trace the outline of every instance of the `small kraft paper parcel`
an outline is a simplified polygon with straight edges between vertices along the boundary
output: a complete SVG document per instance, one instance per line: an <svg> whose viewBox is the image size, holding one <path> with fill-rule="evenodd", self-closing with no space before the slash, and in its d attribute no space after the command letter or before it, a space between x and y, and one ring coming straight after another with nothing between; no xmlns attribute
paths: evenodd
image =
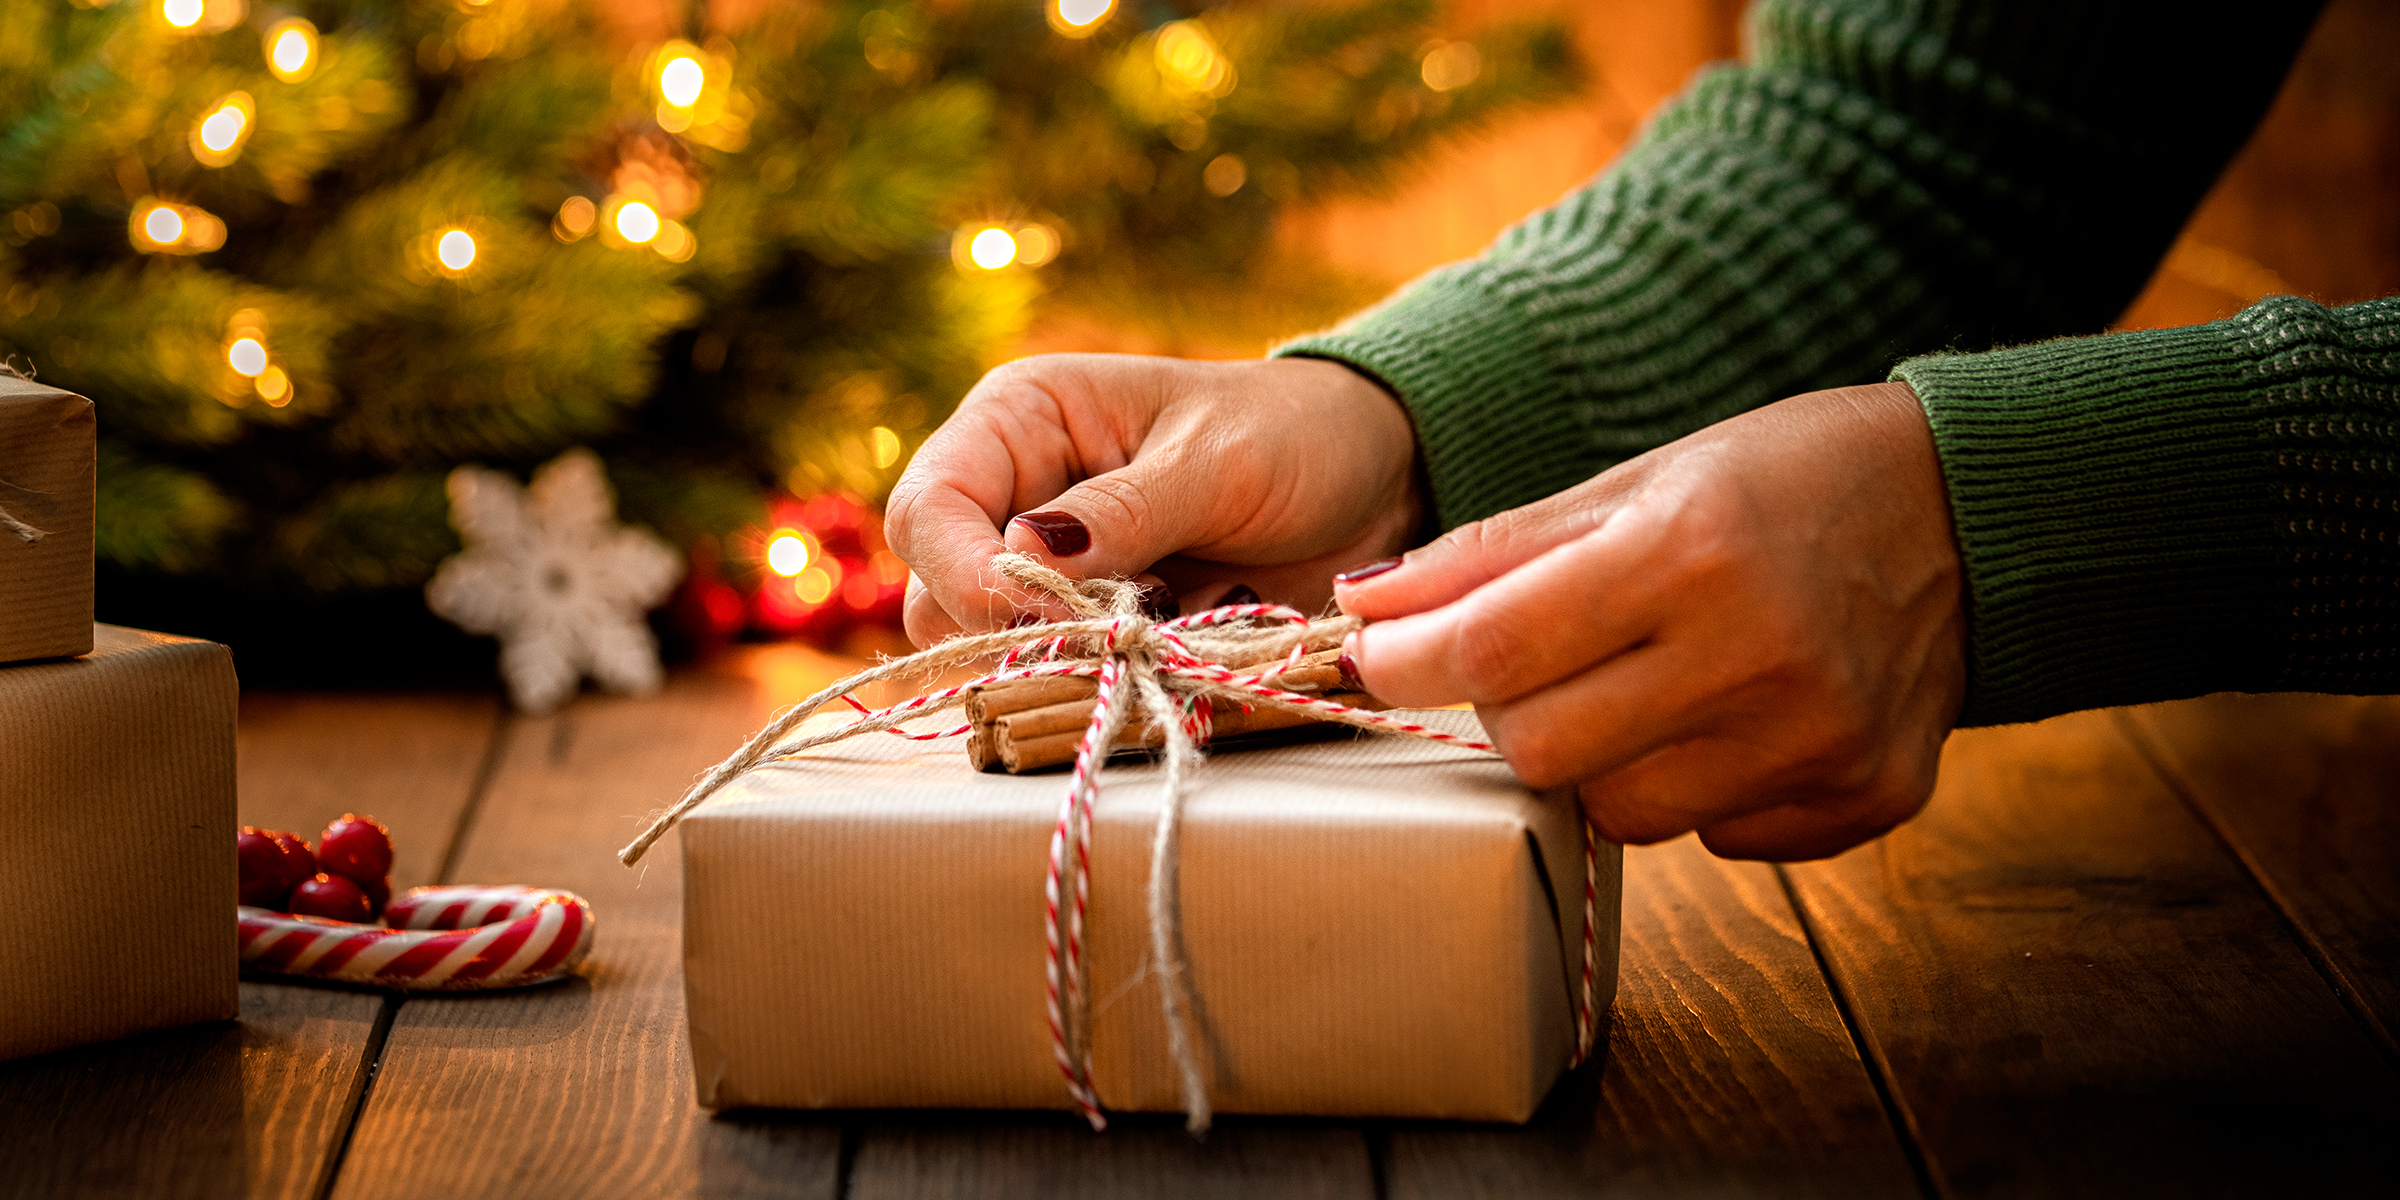
<svg viewBox="0 0 2400 1200"><path fill-rule="evenodd" d="M1020 561L1002 567L1067 595L1079 619L963 639L847 679L804 701L708 776L622 855L630 863L680 820L689 1034L698 1101L705 1106L1071 1108L1103 1128L1106 1110L1183 1111L1198 1129L1216 1112L1526 1121L1567 1067L1587 1057L1615 992L1621 850L1593 840L1570 790L1537 794L1511 775L1468 712L1378 712L1329 661L1353 620L1314 621L1276 605L1234 606L1162 623L1126 611L1134 601ZM971 682L841 722L809 713L873 681L998 653L1000 668ZM1004 752L1012 716L1037 711L1074 718L1078 751L1044 752L1058 720L1015 721L1024 753ZM1258 734L1276 711L1355 727ZM1008 688L1050 702L1039 711L998 700ZM1229 730L1282 741L1245 749ZM968 722L916 720L964 706Z"/></svg>
<svg viewBox="0 0 2400 1200"><path fill-rule="evenodd" d="M96 426L93 405L88 399L28 380L9 369L0 369L0 663L79 655L93 649Z"/></svg>

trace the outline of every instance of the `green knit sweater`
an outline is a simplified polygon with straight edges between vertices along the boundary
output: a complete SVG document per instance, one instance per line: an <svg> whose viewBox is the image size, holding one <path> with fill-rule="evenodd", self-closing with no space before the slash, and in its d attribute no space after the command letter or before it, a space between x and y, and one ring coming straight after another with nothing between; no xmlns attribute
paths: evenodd
<svg viewBox="0 0 2400 1200"><path fill-rule="evenodd" d="M1911 383L1931 418L1969 576L1972 656L1966 724L2027 720L2080 708L2228 690L2400 691L2400 300L2333 309L2281 296L2214 325L1990 348L2099 330L2127 304L2271 99L2319 5L2287 2L2216 13L2207 5L2056 0L1764 0L1751 11L1751 61L1703 73L1598 179L1506 232L1480 257L1434 271L1340 328L1276 351L1341 360L1385 382L1415 418L1440 520L1452 526L1537 499L1707 424L1794 393L1891 377Z"/></svg>

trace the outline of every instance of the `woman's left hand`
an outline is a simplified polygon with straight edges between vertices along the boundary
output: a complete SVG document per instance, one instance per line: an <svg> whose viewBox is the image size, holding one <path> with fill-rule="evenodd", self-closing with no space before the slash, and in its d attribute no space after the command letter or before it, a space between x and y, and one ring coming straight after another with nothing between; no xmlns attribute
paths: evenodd
<svg viewBox="0 0 2400 1200"><path fill-rule="evenodd" d="M1414 707L1470 700L1513 769L1534 786L1578 785L1585 809L1605 838L1647 844L1697 829L1710 849L1726 857L1800 859L1828 856L1880 834L1922 809L1935 779L1941 747L1963 704L1966 643L1960 561L1930 427L1905 383L1803 394L1716 425L1624 464L1554 497L1457 529L1379 573L1356 571L1336 591L1343 610L1374 621L1350 646L1364 684L1385 701Z"/></svg>

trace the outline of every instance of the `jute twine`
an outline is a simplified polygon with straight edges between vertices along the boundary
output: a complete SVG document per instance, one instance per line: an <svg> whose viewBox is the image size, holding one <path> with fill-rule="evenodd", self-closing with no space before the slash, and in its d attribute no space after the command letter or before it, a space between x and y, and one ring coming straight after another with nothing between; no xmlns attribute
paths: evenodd
<svg viewBox="0 0 2400 1200"><path fill-rule="evenodd" d="M1211 1101L1191 1025L1202 1006L1185 953L1180 916L1179 839L1188 779L1201 762L1213 704L1284 709L1363 729L1493 752L1493 747L1395 717L1277 688L1273 682L1307 653L1336 646L1363 623L1349 616L1314 621L1291 607L1265 604L1231 605L1164 621L1141 613L1141 588L1127 580L1075 580L1018 553L992 560L1004 577L1030 592L1054 598L1073 614L1067 620L956 638L841 679L782 712L731 756L711 769L618 855L629 867L692 809L749 770L862 734L884 732L921 740L966 734L970 725L919 733L899 729L903 722L959 707L975 687L1055 675L1096 679L1094 715L1080 744L1050 842L1045 890L1046 1010L1055 1057L1073 1103L1097 1131L1107 1126L1090 1078L1090 995L1084 949L1093 805L1101 768L1135 704L1164 736L1164 795L1153 837L1147 910L1150 953L1189 1130L1201 1133L1211 1124ZM881 709L868 709L851 694L882 680L924 675L998 655L998 668L976 679ZM1574 1063L1587 1058L1593 1037L1596 858L1587 824L1584 946ZM839 699L863 714L856 722L793 737L806 718ZM1227 661L1271 665L1236 670Z"/></svg>

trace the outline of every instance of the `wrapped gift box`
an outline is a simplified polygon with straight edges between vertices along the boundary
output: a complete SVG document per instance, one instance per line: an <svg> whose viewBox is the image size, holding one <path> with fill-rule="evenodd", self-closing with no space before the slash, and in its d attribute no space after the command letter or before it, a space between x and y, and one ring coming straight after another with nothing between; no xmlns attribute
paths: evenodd
<svg viewBox="0 0 2400 1200"><path fill-rule="evenodd" d="M84 654L93 647L95 422L90 400L0 371L0 662Z"/></svg>
<svg viewBox="0 0 2400 1200"><path fill-rule="evenodd" d="M1339 735L1333 740L1212 755L1190 787L1182 844L1183 928L1203 1010L1211 1095L1218 1112L1526 1120L1570 1060L1582 940L1583 830L1571 793L1534 794L1492 757L1423 741ZM1045 1020L1043 896L1048 844L1067 782L1063 774L977 775L958 744L865 735L747 775L684 820L685 966L693 1065L702 1106L1069 1108ZM1093 1079L1104 1108L1167 1111L1181 1107L1155 980L1146 973L1146 893L1161 769L1120 763L1104 772L1094 825L1090 909ZM1598 1012L1604 1017L1615 986L1620 850L1599 846ZM1436 711L1417 718L1473 735L1471 714Z"/></svg>
<svg viewBox="0 0 2400 1200"><path fill-rule="evenodd" d="M0 890L0 1060L162 1027L237 1015L235 724L238 691L229 650L218 644L102 625L87 631L94 650L86 657L0 667L0 846L6 847Z"/></svg>

